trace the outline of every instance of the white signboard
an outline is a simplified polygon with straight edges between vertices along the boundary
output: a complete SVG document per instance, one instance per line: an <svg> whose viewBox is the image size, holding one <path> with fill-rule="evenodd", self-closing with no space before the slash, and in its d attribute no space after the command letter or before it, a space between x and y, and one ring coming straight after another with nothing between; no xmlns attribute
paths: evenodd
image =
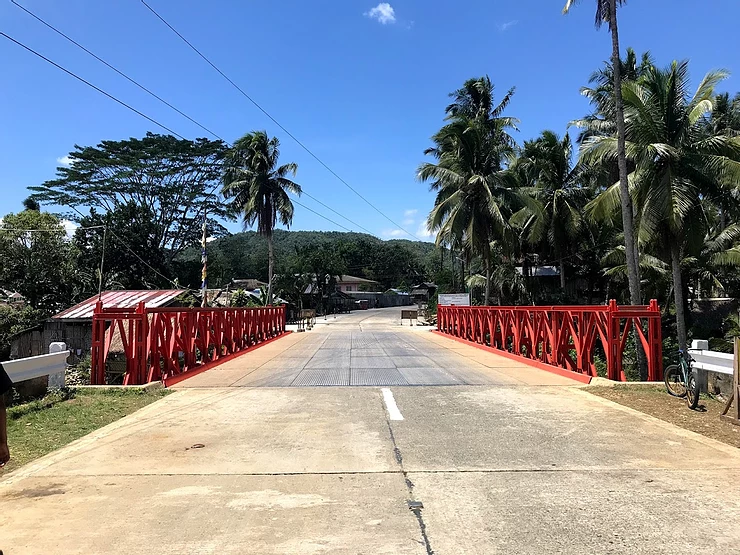
<svg viewBox="0 0 740 555"><path fill-rule="evenodd" d="M447 306L451 305L460 306L470 306L470 297L469 293L463 293L461 294L439 294L438 299L438 305L443 305Z"/></svg>

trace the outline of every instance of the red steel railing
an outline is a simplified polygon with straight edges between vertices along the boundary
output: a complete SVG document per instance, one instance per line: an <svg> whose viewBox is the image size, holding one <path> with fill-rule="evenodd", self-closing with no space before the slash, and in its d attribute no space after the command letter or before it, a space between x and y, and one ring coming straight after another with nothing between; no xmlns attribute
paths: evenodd
<svg viewBox="0 0 740 555"><path fill-rule="evenodd" d="M619 306L612 299L607 306L554 306L548 307L526 306L506 307L488 306L484 307L438 306L437 327L439 332L482 345L529 360L591 376L597 375L594 357L597 340L601 343L606 361L608 379L626 381L623 365L623 354L631 330L635 329L646 354L648 365L648 380L662 381L662 347L661 314L657 302L653 299L648 306Z"/></svg>
<svg viewBox="0 0 740 555"><path fill-rule="evenodd" d="M123 381L124 385L138 385L160 380L166 381L189 372L206 368L230 356L285 333L285 310L283 306L252 308L146 308L143 302L134 309L106 309L99 302L94 311L91 368L91 385L101 385L106 383L106 368L112 354L125 357L125 372Z"/></svg>

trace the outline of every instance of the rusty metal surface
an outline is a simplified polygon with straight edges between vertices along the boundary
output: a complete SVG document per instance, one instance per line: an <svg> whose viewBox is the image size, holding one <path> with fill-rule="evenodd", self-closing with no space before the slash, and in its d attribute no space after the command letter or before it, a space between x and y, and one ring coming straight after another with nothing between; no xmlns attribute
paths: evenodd
<svg viewBox="0 0 740 555"><path fill-rule="evenodd" d="M105 309L135 309L139 303L143 302L146 308L155 308L164 306L186 291L182 290L128 290L124 291L106 291L102 293L101 300ZM96 295L84 301L55 315L52 319L92 319L95 307L99 299Z"/></svg>

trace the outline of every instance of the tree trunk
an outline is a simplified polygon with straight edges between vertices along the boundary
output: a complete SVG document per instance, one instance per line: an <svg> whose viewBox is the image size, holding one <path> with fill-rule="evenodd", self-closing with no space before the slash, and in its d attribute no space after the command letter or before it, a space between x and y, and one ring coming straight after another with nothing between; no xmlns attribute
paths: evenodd
<svg viewBox="0 0 740 555"><path fill-rule="evenodd" d="M626 137L622 91L621 63L617 16L617 0L610 0L610 8L609 25L612 37L612 64L613 68L617 131L618 139L618 161L620 188L620 194L625 242L625 247L631 304L636 305L641 304L639 269L635 236L632 201L629 192L628 173L626 155Z"/></svg>
<svg viewBox="0 0 740 555"><path fill-rule="evenodd" d="M687 335L685 313L685 304L683 283L683 279L681 269L681 261L680 246L674 238L671 245L671 256L673 280L674 298L676 315L677 333L677 337L680 349L685 351L687 344Z"/></svg>
<svg viewBox="0 0 740 555"><path fill-rule="evenodd" d="M563 258L561 257L559 261L560 275L560 281L561 289L565 292L566 286L565 271Z"/></svg>
<svg viewBox="0 0 740 555"><path fill-rule="evenodd" d="M485 296L484 301L484 305L487 306L489 305L490 297L491 268L490 255L485 259L486 273Z"/></svg>
<svg viewBox="0 0 740 555"><path fill-rule="evenodd" d="M273 237L271 233L267 238L268 244L268 278L267 301L268 305L272 305L272 288L273 278L274 258L274 254Z"/></svg>
<svg viewBox="0 0 740 555"><path fill-rule="evenodd" d="M460 257L461 269L461 273L460 277L461 281L461 289L463 293L467 291L467 287L465 281L465 261L463 257ZM461 254L463 254L462 251Z"/></svg>
<svg viewBox="0 0 740 555"><path fill-rule="evenodd" d="M630 297L631 305L641 305L638 246L635 236L633 206L629 190L628 172L626 154L626 137L622 88L621 64L617 14L617 0L610 0L609 26L612 37L612 63L614 78L615 101L618 142L618 162L622 216ZM636 352L639 372L642 380L647 378L647 360L641 343L635 334Z"/></svg>

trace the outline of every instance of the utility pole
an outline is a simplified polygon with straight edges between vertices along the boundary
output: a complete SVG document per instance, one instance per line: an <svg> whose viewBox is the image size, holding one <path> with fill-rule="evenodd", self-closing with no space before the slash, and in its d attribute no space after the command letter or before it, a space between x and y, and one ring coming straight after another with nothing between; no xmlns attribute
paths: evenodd
<svg viewBox="0 0 740 555"><path fill-rule="evenodd" d="M207 296L207 227L207 208L204 213L202 228L202 282L201 286L202 292L202 300L201 307L208 307Z"/></svg>
<svg viewBox="0 0 740 555"><path fill-rule="evenodd" d="M107 226L103 226L103 231L101 253L101 259L99 268L98 283L98 301L100 302L102 299L103 273L104 269L104 261L107 229Z"/></svg>

